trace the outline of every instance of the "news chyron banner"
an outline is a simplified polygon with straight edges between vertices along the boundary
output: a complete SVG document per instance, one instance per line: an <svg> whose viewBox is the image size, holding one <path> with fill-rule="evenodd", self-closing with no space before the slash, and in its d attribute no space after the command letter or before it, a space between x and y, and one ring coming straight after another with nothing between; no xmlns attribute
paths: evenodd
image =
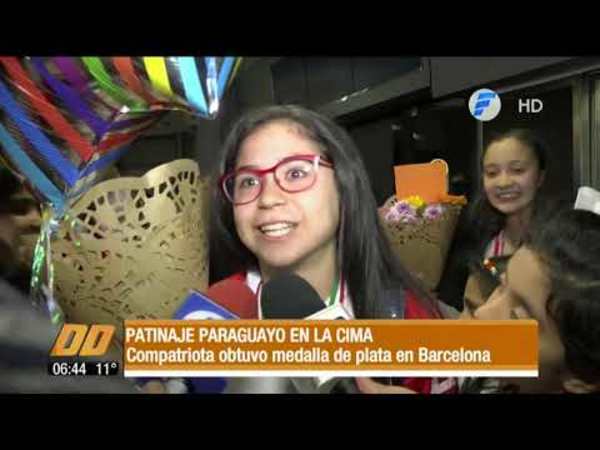
<svg viewBox="0 0 600 450"><path fill-rule="evenodd" d="M128 377L247 376L252 377L297 376L437 377L482 376L505 377L538 377L538 333L537 322L530 320L499 321L443 320L357 320L347 321L325 320L238 320L232 321L210 320L168 321L125 321L124 364L124 375Z"/></svg>

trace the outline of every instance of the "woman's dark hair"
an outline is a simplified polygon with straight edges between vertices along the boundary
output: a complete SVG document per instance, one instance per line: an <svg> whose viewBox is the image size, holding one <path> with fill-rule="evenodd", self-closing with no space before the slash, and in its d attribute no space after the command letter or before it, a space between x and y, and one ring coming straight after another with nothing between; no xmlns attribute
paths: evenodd
<svg viewBox="0 0 600 450"><path fill-rule="evenodd" d="M487 244L506 226L506 216L491 205L484 191L482 174L479 178L477 191L467 213L468 232L471 237L470 249L472 258L476 260L483 258ZM529 129L512 129L506 132L493 135L486 145L479 162L480 171L483 175L483 162L486 154L491 145L500 141L511 138L515 139L532 150L540 171L546 171L548 163L548 153L546 145L539 136ZM541 209L546 200L539 191L535 198L533 206L533 214L536 215Z"/></svg>
<svg viewBox="0 0 600 450"><path fill-rule="evenodd" d="M424 290L398 262L391 251L378 217L377 207L366 170L357 147L346 131L326 117L298 106L271 106L248 113L236 123L225 141L218 168L218 177L234 168L240 147L245 139L262 126L274 122L289 122L298 126L298 132L317 144L325 156L334 163L336 184L340 195L340 228L338 232L338 253L341 257L342 269L350 288L357 317L376 317L380 314L379 303L385 290L400 285L411 290L425 300L431 299ZM258 265L255 256L241 243L235 228L232 205L224 196L215 181L213 195L215 245L225 244L232 253L230 260L240 261L240 270Z"/></svg>
<svg viewBox="0 0 600 450"><path fill-rule="evenodd" d="M551 282L551 293L546 306L549 315L556 323L565 351L566 364L569 370L583 381L593 384L600 383L600 216L591 212L573 209L560 212L549 218L540 218L540 224L531 228L526 237L525 245L539 257L546 269Z"/></svg>

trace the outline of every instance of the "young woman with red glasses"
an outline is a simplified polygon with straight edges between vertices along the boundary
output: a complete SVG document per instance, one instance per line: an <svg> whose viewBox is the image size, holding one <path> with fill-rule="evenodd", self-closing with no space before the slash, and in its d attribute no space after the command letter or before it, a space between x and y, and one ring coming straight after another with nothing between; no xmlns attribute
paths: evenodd
<svg viewBox="0 0 600 450"><path fill-rule="evenodd" d="M260 287L279 273L291 272L307 280L323 299L324 307L339 302L356 318L433 318L441 316L436 303L395 259L379 222L376 205L368 176L357 148L347 132L326 117L298 106L272 106L247 114L238 121L226 140L219 164L219 179L215 186L212 215L215 220L214 245L227 260L235 263L233 278L245 281L260 299ZM420 379L406 382L415 390L425 392L453 390L453 383L437 384L430 380Z"/></svg>

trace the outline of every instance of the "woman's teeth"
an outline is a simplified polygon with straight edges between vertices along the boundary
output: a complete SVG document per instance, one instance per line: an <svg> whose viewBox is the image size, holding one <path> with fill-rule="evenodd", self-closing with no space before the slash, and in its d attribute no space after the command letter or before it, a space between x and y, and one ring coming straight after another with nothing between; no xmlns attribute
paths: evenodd
<svg viewBox="0 0 600 450"><path fill-rule="evenodd" d="M271 237L280 237L286 235L293 229L295 225L288 223L283 223L279 223L271 224L259 227L260 231L264 234Z"/></svg>
<svg viewBox="0 0 600 450"><path fill-rule="evenodd" d="M505 200L510 200L515 199L520 195L517 193L505 193L501 194L497 194L498 198Z"/></svg>

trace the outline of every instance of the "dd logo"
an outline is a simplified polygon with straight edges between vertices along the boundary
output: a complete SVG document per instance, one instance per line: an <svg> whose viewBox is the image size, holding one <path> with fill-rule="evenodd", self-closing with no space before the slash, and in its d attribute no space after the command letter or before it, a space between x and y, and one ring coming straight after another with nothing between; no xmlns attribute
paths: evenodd
<svg viewBox="0 0 600 450"><path fill-rule="evenodd" d="M74 356L101 356L105 354L108 349L115 332L115 326L109 325L94 325L90 326L81 324L64 324L50 353L51 356L65 357Z"/></svg>

